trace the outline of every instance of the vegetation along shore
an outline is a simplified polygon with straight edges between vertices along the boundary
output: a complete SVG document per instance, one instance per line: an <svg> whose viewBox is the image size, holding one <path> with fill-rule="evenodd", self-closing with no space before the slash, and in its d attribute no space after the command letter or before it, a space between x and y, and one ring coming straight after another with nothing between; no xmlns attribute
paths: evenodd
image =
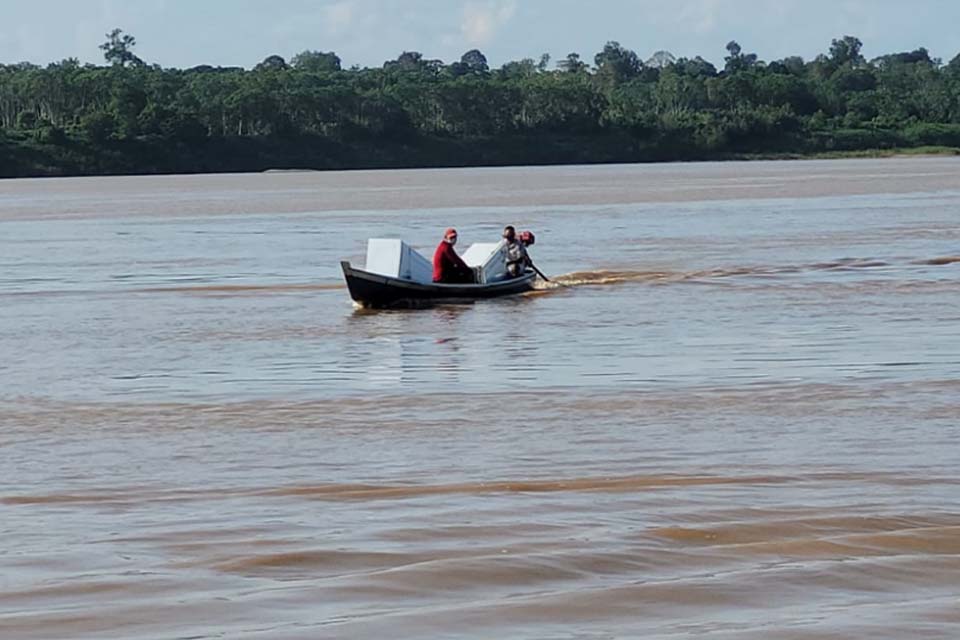
<svg viewBox="0 0 960 640"><path fill-rule="evenodd" d="M473 49L451 64L408 51L376 68L345 68L333 52L305 51L288 60L273 54L251 69L203 66L169 70L137 58L134 37L114 29L103 44L105 67L68 59L42 67L27 62L0 65L0 177L246 171L271 169L330 169L625 162L919 153L960 153L960 54L945 64L923 48L866 59L859 39L848 35L833 41L827 52L808 62L798 56L767 62L730 41L722 69L700 57L680 59L662 50L647 59L613 41L586 62L575 52L554 63L547 55L490 68L483 53Z"/></svg>

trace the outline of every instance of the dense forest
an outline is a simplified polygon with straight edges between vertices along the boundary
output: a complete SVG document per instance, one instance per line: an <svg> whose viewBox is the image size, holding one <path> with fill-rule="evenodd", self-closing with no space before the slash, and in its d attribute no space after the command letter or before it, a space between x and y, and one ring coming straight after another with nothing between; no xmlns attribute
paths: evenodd
<svg viewBox="0 0 960 640"><path fill-rule="evenodd" d="M797 56L766 62L730 41L722 69L701 58L677 58L662 50L646 60L616 42L609 42L588 62L574 52L553 64L548 56L514 61L492 70L481 52L473 49L451 64L408 51L376 68L344 68L333 52L305 51L288 60L273 54L252 69L200 66L188 69L165 69L136 57L134 37L115 29L101 46L107 65L96 66L69 59L42 67L28 63L0 65L0 177L124 173L248 171L276 168L358 168L614 162L784 156L902 149L929 146L960 148L960 54L945 65L922 48L866 60L859 39L847 35L832 42L827 52L808 62Z"/></svg>

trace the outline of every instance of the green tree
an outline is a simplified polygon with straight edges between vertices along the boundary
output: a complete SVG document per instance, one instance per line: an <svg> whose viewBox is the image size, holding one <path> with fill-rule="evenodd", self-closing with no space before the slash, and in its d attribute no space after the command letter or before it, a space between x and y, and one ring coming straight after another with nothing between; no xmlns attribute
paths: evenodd
<svg viewBox="0 0 960 640"><path fill-rule="evenodd" d="M104 52L104 57L107 62L115 66L141 66L145 63L131 51L136 44L136 40L133 35L125 34L120 28L115 28L110 33L106 34L107 40L98 47Z"/></svg>
<svg viewBox="0 0 960 640"><path fill-rule="evenodd" d="M856 65L860 65L865 61L861 51L863 44L857 37L846 35L839 39L833 39L829 51L830 59L837 68L845 64Z"/></svg>
<svg viewBox="0 0 960 640"><path fill-rule="evenodd" d="M525 58L518 61L511 61L504 64L498 71L499 75L504 78L523 78L533 76L540 72L540 67L532 58Z"/></svg>
<svg viewBox="0 0 960 640"><path fill-rule="evenodd" d="M257 72L266 71L282 71L289 68L285 59L281 56L275 54L269 56L255 66L253 70Z"/></svg>
<svg viewBox="0 0 960 640"><path fill-rule="evenodd" d="M672 66L675 71L683 75L706 77L714 77L718 74L715 66L698 55L695 59L680 58L675 61Z"/></svg>
<svg viewBox="0 0 960 640"><path fill-rule="evenodd" d="M796 56L792 56L779 60L771 61L767 66L767 71L774 74L800 76L805 75L806 69L805 63L802 57Z"/></svg>
<svg viewBox="0 0 960 640"><path fill-rule="evenodd" d="M674 67L669 67L663 71L654 91L657 115L669 114L676 117L682 114L704 109L707 105L707 94L705 84L700 77L678 73Z"/></svg>
<svg viewBox="0 0 960 640"><path fill-rule="evenodd" d="M0 126L5 154L0 160L0 172L31 171L21 158L40 153L29 165L53 172L146 171L263 168L264 162L314 166L406 165L428 157L429 162L463 164L482 158L484 162L633 160L707 157L713 153L878 148L909 144L955 144L960 137L960 55L944 66L923 47L864 61L860 41L850 35L833 41L829 51L808 62L795 56L765 64L730 41L722 72L701 57L675 59L662 51L643 64L633 52L611 41L593 59L594 71L573 52L548 71L549 55L508 62L493 74L480 50L469 51L449 66L410 50L376 68L343 67L334 52L303 51L290 61L272 55L251 70L203 65L181 70L144 65L132 52L136 40L116 29L103 47L108 66L82 65L75 58L40 66L28 62L0 65ZM28 154L18 153L16 145L32 146Z"/></svg>
<svg viewBox="0 0 960 640"><path fill-rule="evenodd" d="M306 50L294 56L291 60L291 65L295 70L317 73L329 73L341 70L341 59L333 52L310 51Z"/></svg>
<svg viewBox="0 0 960 640"><path fill-rule="evenodd" d="M450 67L451 74L455 77L471 74L486 74L489 70L488 63L486 58L483 53L476 49L473 49L463 54L459 62L453 63Z"/></svg>
<svg viewBox="0 0 960 640"><path fill-rule="evenodd" d="M564 59L557 62L557 68L564 72L576 74L586 72L588 67L586 63L582 62L579 54L571 51Z"/></svg>
<svg viewBox="0 0 960 640"><path fill-rule="evenodd" d="M675 56L668 51L662 50L655 52L643 65L650 68L662 69L661 70L676 64L677 60Z"/></svg>
<svg viewBox="0 0 960 640"><path fill-rule="evenodd" d="M435 79L446 69L443 61L435 59L425 59L421 53L416 51L404 51L394 60L386 61L383 65L383 70L395 77L402 76L409 80L415 77Z"/></svg>
<svg viewBox="0 0 960 640"><path fill-rule="evenodd" d="M31 111L22 111L17 115L16 122L16 128L23 130L33 130L38 126L39 120L35 112Z"/></svg>
<svg viewBox="0 0 960 640"><path fill-rule="evenodd" d="M116 120L111 114L100 111L87 114L82 120L82 128L88 139L95 144L102 144L113 138L116 133Z"/></svg>
<svg viewBox="0 0 960 640"><path fill-rule="evenodd" d="M928 50L922 47L910 52L903 52L885 55L878 58L872 61L872 65L882 68L898 65L920 64L930 66L938 66L940 62L930 58Z"/></svg>
<svg viewBox="0 0 960 640"><path fill-rule="evenodd" d="M638 76L643 69L643 65L636 53L623 47L617 41L609 41L600 52L595 55L594 60L597 71L602 80L613 85L628 81Z"/></svg>
<svg viewBox="0 0 960 640"><path fill-rule="evenodd" d="M744 54L740 45L735 41L730 41L726 46L728 54L725 58L725 72L731 74L749 70L757 66L759 63L757 55L753 53L749 54Z"/></svg>

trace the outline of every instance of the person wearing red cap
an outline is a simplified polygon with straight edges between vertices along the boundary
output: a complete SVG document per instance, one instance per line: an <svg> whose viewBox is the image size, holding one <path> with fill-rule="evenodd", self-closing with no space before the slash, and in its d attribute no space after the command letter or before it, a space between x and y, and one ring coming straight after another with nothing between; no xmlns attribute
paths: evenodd
<svg viewBox="0 0 960 640"><path fill-rule="evenodd" d="M436 249L433 260L433 282L438 283L456 284L461 283L475 283L473 271L460 257L454 249L457 239L457 231L451 227L444 232L444 237Z"/></svg>

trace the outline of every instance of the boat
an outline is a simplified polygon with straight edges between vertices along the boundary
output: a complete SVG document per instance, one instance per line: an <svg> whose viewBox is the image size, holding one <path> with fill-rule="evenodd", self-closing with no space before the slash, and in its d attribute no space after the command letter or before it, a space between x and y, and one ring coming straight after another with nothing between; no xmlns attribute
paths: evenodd
<svg viewBox="0 0 960 640"><path fill-rule="evenodd" d="M370 308L384 308L402 306L411 306L417 302L468 301L518 294L531 290L537 275L530 270L518 277L494 283L474 284L458 284L422 283L373 273L352 267L348 261L342 261L341 265L351 297L360 306Z"/></svg>
<svg viewBox="0 0 960 640"><path fill-rule="evenodd" d="M461 257L475 271L477 282L468 284L445 284L432 282L432 263L400 239L369 239L368 243L367 260L364 270L354 267L347 261L341 261L341 266L351 298L360 307L371 308L408 307L426 303L463 302L519 294L533 289L537 274L533 271L527 271L516 277L508 277L506 269L505 243L478 243L471 246Z"/></svg>

